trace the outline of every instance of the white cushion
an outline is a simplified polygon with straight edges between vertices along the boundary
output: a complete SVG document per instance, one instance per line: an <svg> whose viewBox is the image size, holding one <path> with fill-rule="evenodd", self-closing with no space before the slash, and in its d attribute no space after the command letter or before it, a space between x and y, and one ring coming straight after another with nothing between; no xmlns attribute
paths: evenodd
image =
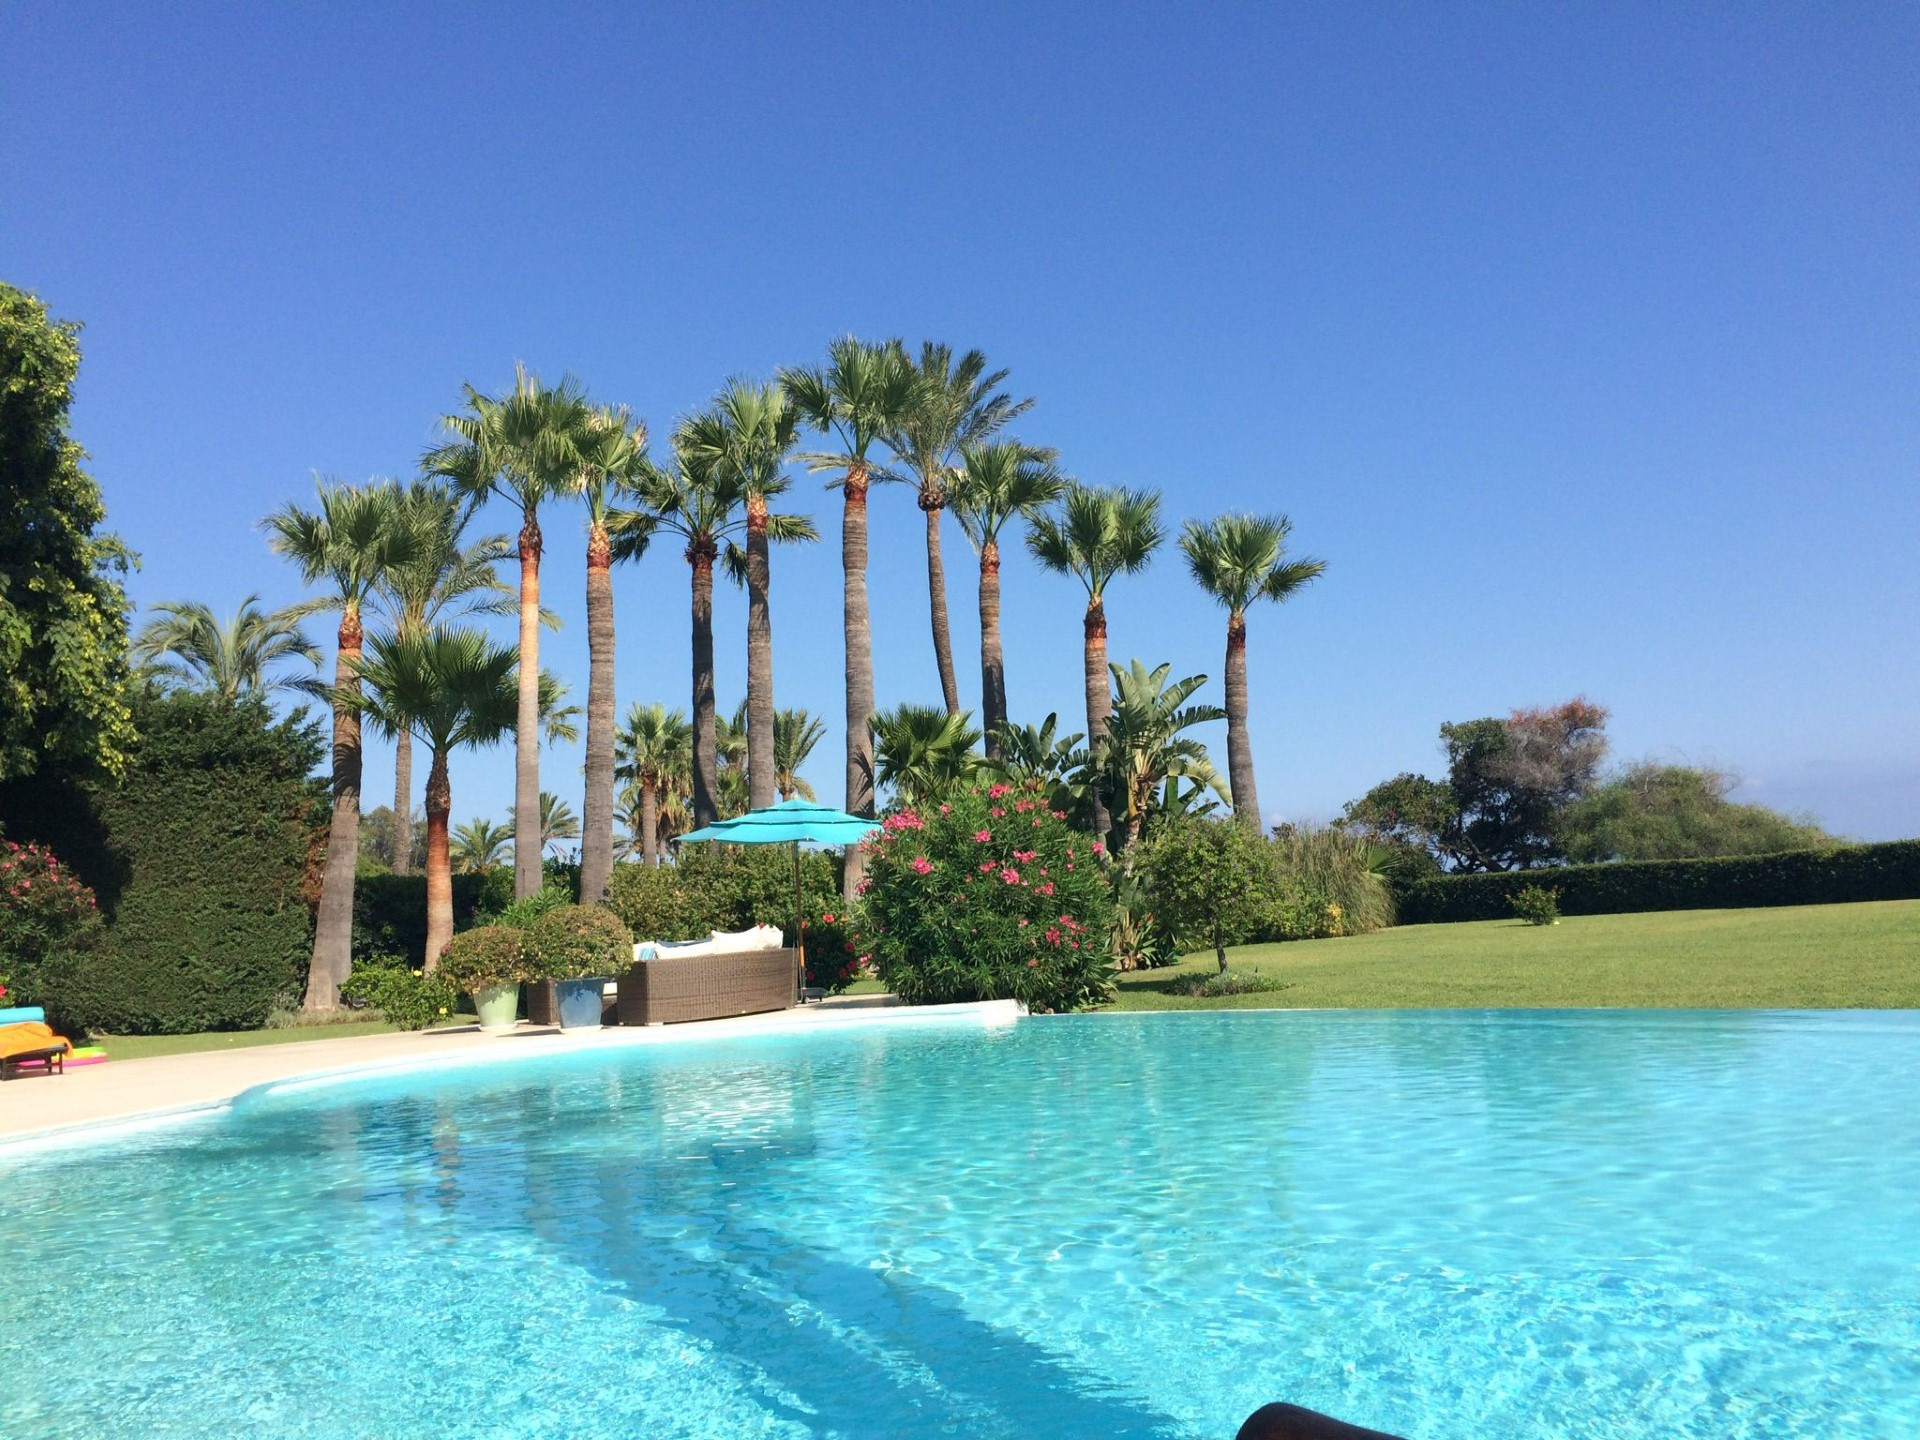
<svg viewBox="0 0 1920 1440"><path fill-rule="evenodd" d="M711 937L712 953L717 954L751 953L782 948L783 933L778 926L758 925L742 932L713 932Z"/></svg>
<svg viewBox="0 0 1920 1440"><path fill-rule="evenodd" d="M716 954L711 938L681 942L665 941L644 943L636 946L636 958L641 958L640 951L644 948L651 948L655 953L654 958L689 958Z"/></svg>

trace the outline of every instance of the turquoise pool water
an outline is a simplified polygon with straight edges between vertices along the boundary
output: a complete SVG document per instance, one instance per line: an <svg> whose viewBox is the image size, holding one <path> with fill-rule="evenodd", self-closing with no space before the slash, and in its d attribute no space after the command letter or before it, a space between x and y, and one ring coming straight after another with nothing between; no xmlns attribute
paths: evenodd
<svg viewBox="0 0 1920 1440"><path fill-rule="evenodd" d="M1007 1026L927 1024L629 1049L250 1097L230 1112L98 1148L0 1155L0 1232L8 1302L0 1339L0 1434L47 1436L742 1436L1227 1437L1256 1405L1284 1398L1412 1437L1912 1437L1920 1434L1920 1016L1598 1012L1234 1013L1038 1018Z"/></svg>

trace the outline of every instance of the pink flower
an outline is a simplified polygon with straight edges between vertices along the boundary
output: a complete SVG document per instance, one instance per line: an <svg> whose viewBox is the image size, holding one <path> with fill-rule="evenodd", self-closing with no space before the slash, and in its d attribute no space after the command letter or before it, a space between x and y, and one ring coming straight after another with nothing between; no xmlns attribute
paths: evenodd
<svg viewBox="0 0 1920 1440"><path fill-rule="evenodd" d="M822 922L826 924L832 924L836 923L836 918L834 914L830 913L825 913L822 917Z"/></svg>
<svg viewBox="0 0 1920 1440"><path fill-rule="evenodd" d="M1045 933L1049 944L1058 945L1062 937L1062 932L1056 927L1050 927Z"/></svg>
<svg viewBox="0 0 1920 1440"><path fill-rule="evenodd" d="M978 870L983 873L991 872L995 867L994 862L989 860L979 863Z"/></svg>
<svg viewBox="0 0 1920 1440"><path fill-rule="evenodd" d="M997 799L1008 793L1010 788L1007 784L997 783L990 786L987 792L989 799Z"/></svg>
<svg viewBox="0 0 1920 1440"><path fill-rule="evenodd" d="M1094 842L1092 846L1092 852L1096 857L1106 853L1104 845L1100 842Z"/></svg>
<svg viewBox="0 0 1920 1440"><path fill-rule="evenodd" d="M1070 846L1066 848L1066 855L1069 860L1076 858L1075 850Z"/></svg>
<svg viewBox="0 0 1920 1440"><path fill-rule="evenodd" d="M1055 888L1052 882L1050 881L1037 888L1041 894L1050 896L1054 893Z"/></svg>
<svg viewBox="0 0 1920 1440"><path fill-rule="evenodd" d="M990 813L993 818L1004 818L1005 812L1002 807L995 806L991 809Z"/></svg>
<svg viewBox="0 0 1920 1440"><path fill-rule="evenodd" d="M1025 851L1017 850L1013 852L1015 860L1024 863L1029 863L1037 857L1037 852L1029 850Z"/></svg>
<svg viewBox="0 0 1920 1440"><path fill-rule="evenodd" d="M973 838L976 843L987 843L991 841L992 836L990 831L984 828L974 833Z"/></svg>
<svg viewBox="0 0 1920 1440"><path fill-rule="evenodd" d="M947 815L951 813L951 807L948 803L942 802L939 806L939 810L942 815Z"/></svg>
<svg viewBox="0 0 1920 1440"><path fill-rule="evenodd" d="M1037 958L1033 958L1027 962L1030 969L1038 966L1039 962Z"/></svg>
<svg viewBox="0 0 1920 1440"><path fill-rule="evenodd" d="M1075 868L1073 863L1069 862L1066 866L1067 872L1073 872Z"/></svg>
<svg viewBox="0 0 1920 1440"><path fill-rule="evenodd" d="M1040 828L1043 822L1040 817L1035 817L1032 823L1034 828Z"/></svg>
<svg viewBox="0 0 1920 1440"><path fill-rule="evenodd" d="M1018 921L1019 928L1026 928L1030 922L1027 919L1023 918Z"/></svg>
<svg viewBox="0 0 1920 1440"><path fill-rule="evenodd" d="M911 863L912 869L918 874L923 876L929 874L933 867L930 861L924 856L917 856Z"/></svg>
<svg viewBox="0 0 1920 1440"><path fill-rule="evenodd" d="M1010 885L1017 885L1021 883L1021 878L1017 870L1010 867L1003 869L1000 873L1000 879Z"/></svg>

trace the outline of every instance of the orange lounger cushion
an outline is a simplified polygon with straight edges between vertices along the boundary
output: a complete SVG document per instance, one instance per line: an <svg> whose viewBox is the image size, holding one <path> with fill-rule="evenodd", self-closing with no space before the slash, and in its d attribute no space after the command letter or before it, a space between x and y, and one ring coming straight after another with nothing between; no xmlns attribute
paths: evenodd
<svg viewBox="0 0 1920 1440"><path fill-rule="evenodd" d="M70 1041L56 1034L44 1022L19 1022L0 1026L0 1058L59 1045L69 1052L73 1049Z"/></svg>

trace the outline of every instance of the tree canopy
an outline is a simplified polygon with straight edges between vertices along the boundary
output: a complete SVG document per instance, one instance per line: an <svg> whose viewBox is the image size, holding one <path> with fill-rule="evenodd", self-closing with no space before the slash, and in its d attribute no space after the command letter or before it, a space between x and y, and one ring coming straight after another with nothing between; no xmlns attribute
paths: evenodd
<svg viewBox="0 0 1920 1440"><path fill-rule="evenodd" d="M1561 813L1554 830L1567 859L1573 862L1642 861L1766 854L1834 845L1837 839L1816 825L1758 805L1733 802L1727 798L1735 783L1731 776L1709 769L1643 762L1631 765Z"/></svg>

